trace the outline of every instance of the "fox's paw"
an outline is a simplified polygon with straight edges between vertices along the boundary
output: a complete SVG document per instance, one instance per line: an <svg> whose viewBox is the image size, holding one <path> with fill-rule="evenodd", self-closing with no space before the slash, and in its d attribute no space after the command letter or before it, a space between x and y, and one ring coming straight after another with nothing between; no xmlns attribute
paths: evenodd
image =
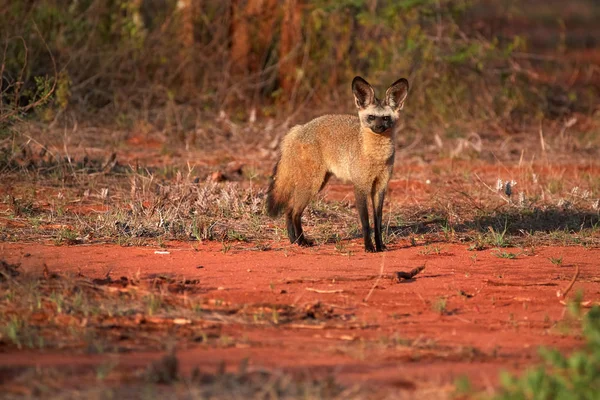
<svg viewBox="0 0 600 400"><path fill-rule="evenodd" d="M386 246L382 244L383 245L376 245L376 251L378 252L382 252L387 250L387 247Z"/></svg>
<svg viewBox="0 0 600 400"><path fill-rule="evenodd" d="M303 236L300 236L297 240L297 244L302 247L310 247L314 246L314 241L312 240L307 239Z"/></svg>
<svg viewBox="0 0 600 400"><path fill-rule="evenodd" d="M365 244L365 252L369 253L373 253L377 251L376 250L372 243L369 243Z"/></svg>

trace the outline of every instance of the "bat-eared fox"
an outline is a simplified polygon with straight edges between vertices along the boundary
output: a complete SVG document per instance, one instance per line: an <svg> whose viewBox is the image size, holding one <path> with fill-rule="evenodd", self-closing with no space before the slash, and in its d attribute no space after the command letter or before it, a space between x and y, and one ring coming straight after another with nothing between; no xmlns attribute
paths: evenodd
<svg viewBox="0 0 600 400"><path fill-rule="evenodd" d="M306 247L312 244L304 235L301 223L302 213L313 197L324 187L331 175L353 183L357 208L361 223L366 252L383 251L385 247L382 241L382 212L385 193L393 170L395 151L395 125L408 93L409 87L408 81L403 78L396 81L387 89L383 101L377 98L371 85L358 75L352 82L352 88L359 116L345 115L324 115L305 124L294 126L284 137L281 144L280 158L275 166L267 197L267 207L270 215L275 216L285 212L289 241ZM371 200L373 211L375 247L372 242L368 208L368 200Z"/></svg>

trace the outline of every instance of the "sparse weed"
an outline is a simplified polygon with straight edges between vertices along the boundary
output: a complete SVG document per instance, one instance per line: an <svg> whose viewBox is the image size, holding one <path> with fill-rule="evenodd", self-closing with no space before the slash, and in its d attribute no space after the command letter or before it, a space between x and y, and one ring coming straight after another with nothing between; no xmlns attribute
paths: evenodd
<svg viewBox="0 0 600 400"><path fill-rule="evenodd" d="M472 393L473 389L470 381L468 377L463 375L455 379L454 383L455 389L455 396L460 398L462 396L466 396Z"/></svg>
<svg viewBox="0 0 600 400"><path fill-rule="evenodd" d="M256 245L256 249L259 251L268 251L271 249L271 245L268 243L257 243Z"/></svg>
<svg viewBox="0 0 600 400"><path fill-rule="evenodd" d="M227 232L227 239L241 242L247 242L248 240L246 236L242 233L232 229Z"/></svg>
<svg viewBox="0 0 600 400"><path fill-rule="evenodd" d="M447 313L447 302L446 298L442 297L438 297L432 305L433 312L434 311L442 315Z"/></svg>
<svg viewBox="0 0 600 400"><path fill-rule="evenodd" d="M230 336L226 335L221 335L219 338L219 343L221 347L230 347L234 345L235 343L235 339Z"/></svg>
<svg viewBox="0 0 600 400"><path fill-rule="evenodd" d="M491 253L496 257L506 259L516 259L519 255L520 254L504 251L498 249L495 251Z"/></svg>
<svg viewBox="0 0 600 400"><path fill-rule="evenodd" d="M4 327L1 330L12 343L18 347L16 348L22 349L23 347L32 348L36 347L40 348L44 348L44 341L43 337L39 336L35 333L35 328L29 325L27 321L20 317L13 314L5 323Z"/></svg>
<svg viewBox="0 0 600 400"><path fill-rule="evenodd" d="M550 237L554 240L561 243L563 246L567 246L571 244L578 244L579 240L575 234L567 227L563 227L565 229L557 230L550 232Z"/></svg>
<svg viewBox="0 0 600 400"><path fill-rule="evenodd" d="M100 381L102 381L106 379L109 375L118 365L118 361L114 360L109 360L98 365L96 369L96 379Z"/></svg>
<svg viewBox="0 0 600 400"><path fill-rule="evenodd" d="M163 306L163 303L161 297L153 293L149 294L145 297L146 308L147 314L151 316L156 314Z"/></svg>
<svg viewBox="0 0 600 400"><path fill-rule="evenodd" d="M559 178L552 178L548 180L547 185L546 187L549 193L554 194L558 194L563 191L564 186L563 181L563 179Z"/></svg>
<svg viewBox="0 0 600 400"><path fill-rule="evenodd" d="M58 231L58 234L55 239L54 242L57 246L65 244L69 245L78 243L77 236L78 238L78 236L77 232L76 232L71 229L67 228L63 228Z"/></svg>
<svg viewBox="0 0 600 400"><path fill-rule="evenodd" d="M223 241L222 244L221 252L224 254L226 254L231 250L232 246L230 243Z"/></svg>
<svg viewBox="0 0 600 400"><path fill-rule="evenodd" d="M12 217L16 217L25 216L32 217L36 216L37 209L34 204L33 200L29 199L18 199L11 195L9 195L4 199L5 203L9 205Z"/></svg>
<svg viewBox="0 0 600 400"><path fill-rule="evenodd" d="M439 246L435 245L426 245L423 249L419 251L419 254L426 255L439 255L443 253L443 249Z"/></svg>
<svg viewBox="0 0 600 400"><path fill-rule="evenodd" d="M57 291L54 291L50 294L49 299L50 301L55 304L56 309L57 313L62 313L64 309L65 300L63 294Z"/></svg>
<svg viewBox="0 0 600 400"><path fill-rule="evenodd" d="M474 242L469 245L468 250L471 251L481 251L485 249L486 247L484 239L479 233L477 237Z"/></svg>
<svg viewBox="0 0 600 400"><path fill-rule="evenodd" d="M502 232L496 232L492 226L488 226L488 230L489 232L488 236L488 240L491 245L495 247L507 247L510 245L506 237L507 229L507 220L505 220L504 228Z"/></svg>
<svg viewBox="0 0 600 400"><path fill-rule="evenodd" d="M6 336L15 344L16 344L19 349L22 347L21 338L21 333L23 329L23 321L19 320L17 316L12 316L3 329Z"/></svg>
<svg viewBox="0 0 600 400"><path fill-rule="evenodd" d="M561 266L563 262L563 257L561 256L559 257L551 257L549 258L550 262L554 265Z"/></svg>
<svg viewBox="0 0 600 400"><path fill-rule="evenodd" d="M447 219L442 223L441 228L444 235L444 239L447 241L451 241L453 239L455 235L455 231L454 229Z"/></svg>

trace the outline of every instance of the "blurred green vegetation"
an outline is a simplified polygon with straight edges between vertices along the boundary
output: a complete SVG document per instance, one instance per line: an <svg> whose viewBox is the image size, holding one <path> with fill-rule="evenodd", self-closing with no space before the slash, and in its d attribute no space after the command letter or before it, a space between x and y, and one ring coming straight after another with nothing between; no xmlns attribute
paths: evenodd
<svg viewBox="0 0 600 400"><path fill-rule="evenodd" d="M571 1L570 8L577 7L571 21L559 3L533 1L522 8L517 0L345 0L334 2L322 0L235 0L227 1L177 0L59 0L3 1L0 17L2 54L0 124L28 117L50 123L69 113L88 120L122 124L143 120L160 128L176 118L180 129L188 129L204 118L216 118L222 109L235 120L247 120L254 109L259 116L285 118L298 110L310 115L330 111L353 111L349 81L359 74L382 89L401 75L411 82L410 106L405 109L413 129L426 130L462 121L512 126L548 118L562 118L574 112L591 114L599 101L598 76L594 63L564 54L580 42L594 51L595 41L570 41L567 25L594 27L594 20L600 13L592 0ZM548 29L548 41L531 49L528 32L538 32L540 28Z"/></svg>
<svg viewBox="0 0 600 400"><path fill-rule="evenodd" d="M515 377L505 372L501 377L501 387L498 393L492 398L500 400L541 399L547 400L556 399L597 399L600 388L600 310L599 306L595 306L583 317L583 332L586 342L585 348L568 356L563 355L558 350L542 348L540 354L544 364L529 370L520 377ZM579 302L570 307L579 309ZM581 316L581 311L577 309L577 314Z"/></svg>

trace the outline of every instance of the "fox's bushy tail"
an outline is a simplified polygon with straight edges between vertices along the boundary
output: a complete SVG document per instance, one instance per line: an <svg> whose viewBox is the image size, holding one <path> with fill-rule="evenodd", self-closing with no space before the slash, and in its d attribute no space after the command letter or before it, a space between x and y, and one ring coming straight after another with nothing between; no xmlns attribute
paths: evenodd
<svg viewBox="0 0 600 400"><path fill-rule="evenodd" d="M286 177L281 175L279 172L280 161L278 161L274 167L267 194L267 213L272 217L276 217L281 214L284 209L288 206L290 194L284 190L281 184Z"/></svg>

